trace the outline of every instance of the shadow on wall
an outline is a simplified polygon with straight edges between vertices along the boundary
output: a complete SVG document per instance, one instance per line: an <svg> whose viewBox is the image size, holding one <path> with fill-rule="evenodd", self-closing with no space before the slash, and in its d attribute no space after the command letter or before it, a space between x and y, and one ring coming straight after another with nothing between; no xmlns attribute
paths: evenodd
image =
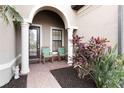
<svg viewBox="0 0 124 93"><path fill-rule="evenodd" d="M16 57L19 56L21 56L21 23L14 22L15 32L15 39L16 37L15 42L15 49L16 47L15 53ZM16 65L20 64L21 62L21 57L19 57L16 61Z"/></svg>

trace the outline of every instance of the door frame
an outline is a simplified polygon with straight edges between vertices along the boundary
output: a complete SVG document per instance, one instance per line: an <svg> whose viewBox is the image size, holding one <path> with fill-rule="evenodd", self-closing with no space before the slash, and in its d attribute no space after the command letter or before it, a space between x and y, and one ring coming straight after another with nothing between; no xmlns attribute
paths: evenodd
<svg viewBox="0 0 124 93"><path fill-rule="evenodd" d="M41 53L42 41L42 25L38 24L32 24L29 26L36 26L40 28L40 42L39 40L40 44L39 52L40 54L39 55L41 58ZM30 49L29 51L29 57L30 55ZM29 50L30 48L30 44L29 45ZM30 43L30 39L29 42ZM30 30L30 29L29 28L29 30ZM30 34L30 33L29 32L29 34Z"/></svg>

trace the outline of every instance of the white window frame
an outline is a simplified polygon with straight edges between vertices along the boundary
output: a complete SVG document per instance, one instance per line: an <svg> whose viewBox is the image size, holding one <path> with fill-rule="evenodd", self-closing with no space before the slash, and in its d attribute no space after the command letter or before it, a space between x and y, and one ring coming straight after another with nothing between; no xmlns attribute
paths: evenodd
<svg viewBox="0 0 124 93"><path fill-rule="evenodd" d="M62 46L64 46L64 29L63 28L55 27L51 27L50 30L50 50L53 54L57 54L57 52L53 52L52 47L52 31L53 29L62 30Z"/></svg>

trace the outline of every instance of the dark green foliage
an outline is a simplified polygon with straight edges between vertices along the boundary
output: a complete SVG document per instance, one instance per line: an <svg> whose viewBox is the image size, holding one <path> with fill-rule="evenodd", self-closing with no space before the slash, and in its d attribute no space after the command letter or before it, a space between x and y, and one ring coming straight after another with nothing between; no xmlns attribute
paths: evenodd
<svg viewBox="0 0 124 93"><path fill-rule="evenodd" d="M116 48L112 48L114 49L110 49L107 54L103 56L102 59L93 63L93 78L96 83L97 87L102 87L111 88L122 87L120 86L122 82L121 79L123 76L124 78L123 63L123 58L121 55L120 58L117 54L117 52Z"/></svg>

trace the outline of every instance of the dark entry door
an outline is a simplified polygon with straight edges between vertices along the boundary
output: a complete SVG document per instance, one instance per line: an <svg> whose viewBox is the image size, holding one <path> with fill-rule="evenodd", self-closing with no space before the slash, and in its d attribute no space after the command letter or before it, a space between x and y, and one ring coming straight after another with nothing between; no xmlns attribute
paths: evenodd
<svg viewBox="0 0 124 93"><path fill-rule="evenodd" d="M38 26L30 26L29 31L29 59L32 60L36 60L40 58L40 27Z"/></svg>

